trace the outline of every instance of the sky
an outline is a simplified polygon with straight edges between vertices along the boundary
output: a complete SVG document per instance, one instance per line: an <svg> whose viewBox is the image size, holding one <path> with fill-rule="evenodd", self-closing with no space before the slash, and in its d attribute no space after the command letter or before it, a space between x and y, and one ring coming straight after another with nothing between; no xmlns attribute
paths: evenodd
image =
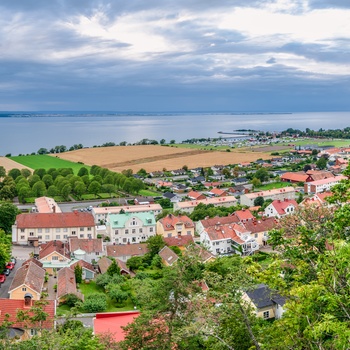
<svg viewBox="0 0 350 350"><path fill-rule="evenodd" d="M350 0L219 0L128 0L2 0L0 4L0 111L129 111L142 112L180 111L283 112L312 111L350 111Z"/></svg>

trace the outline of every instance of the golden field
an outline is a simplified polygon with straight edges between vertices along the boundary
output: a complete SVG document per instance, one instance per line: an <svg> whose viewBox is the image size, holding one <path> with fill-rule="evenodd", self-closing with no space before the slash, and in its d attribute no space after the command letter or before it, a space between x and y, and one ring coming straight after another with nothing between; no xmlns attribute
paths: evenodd
<svg viewBox="0 0 350 350"><path fill-rule="evenodd" d="M241 149L232 149L231 152L219 151L208 151L193 149L171 147L167 147L156 145L140 145L136 146L122 146L81 149L60 154L55 154L54 156L67 160L75 162L81 162L87 165L97 165L118 172L127 169L132 169L134 174L142 168L148 172L165 170L173 170L181 168L186 165L190 168L203 167L207 167L215 165L238 164L242 162L247 162L254 161L260 158L265 159L271 158L267 153L259 152L254 152Z"/></svg>
<svg viewBox="0 0 350 350"><path fill-rule="evenodd" d="M25 169L25 168L30 170L32 171L34 170L30 168L14 161L6 157L0 157L0 166L3 166L7 172L12 169L16 168L22 170L20 169Z"/></svg>

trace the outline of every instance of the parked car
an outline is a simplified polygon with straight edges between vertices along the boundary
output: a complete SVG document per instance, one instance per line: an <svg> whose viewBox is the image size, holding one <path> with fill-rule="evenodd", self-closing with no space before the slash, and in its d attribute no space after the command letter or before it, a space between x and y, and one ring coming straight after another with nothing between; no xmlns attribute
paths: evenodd
<svg viewBox="0 0 350 350"><path fill-rule="evenodd" d="M17 261L15 257L11 257L11 262L14 264L16 264Z"/></svg>
<svg viewBox="0 0 350 350"><path fill-rule="evenodd" d="M6 268L5 268L3 272L4 275L9 276L10 272L10 270Z"/></svg>
<svg viewBox="0 0 350 350"><path fill-rule="evenodd" d="M6 278L5 274L0 274L0 283L4 283L6 279Z"/></svg>
<svg viewBox="0 0 350 350"><path fill-rule="evenodd" d="M8 264L7 262L6 269L13 270L15 266L15 264L11 262L9 262Z"/></svg>

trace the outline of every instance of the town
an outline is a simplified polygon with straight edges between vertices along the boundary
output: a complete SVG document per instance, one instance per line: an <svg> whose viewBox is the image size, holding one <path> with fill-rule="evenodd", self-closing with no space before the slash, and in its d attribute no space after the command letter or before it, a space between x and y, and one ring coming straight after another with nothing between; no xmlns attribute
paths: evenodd
<svg viewBox="0 0 350 350"><path fill-rule="evenodd" d="M177 331L175 323L181 324L181 334L197 343L206 342L211 349L214 332L224 332L225 322L221 323L220 317L237 315L231 326L241 324L240 337L244 338L242 349L266 341L263 337L258 341L250 331L263 321L276 321L264 324L261 328L288 321L295 309L296 288L305 287L317 279L319 253L338 251L346 257L349 252L347 245L342 247L340 242L346 240L347 219L341 217L346 207L349 185L348 159L350 148L307 145L272 155L266 159L227 165L221 164L190 169L186 165L178 169L147 172L142 168L135 174L129 168L119 174L98 166L89 167L79 164L76 172L67 168L8 169L0 167L2 203L0 207L1 247L0 262L4 267L0 279L1 284L0 315L8 343L30 339L46 330L52 330L74 320L106 340L122 349L137 348L137 341L131 339L139 331L136 320L147 321L148 328L143 334L142 341L158 348L157 331L164 337L171 337L168 332L170 327ZM202 318L205 311L215 320L215 325ZM250 146L262 145L271 141L248 141ZM277 349L282 338L276 333L276 345L265 348ZM168 343L179 342L175 336ZM148 333L156 331L151 338Z"/></svg>

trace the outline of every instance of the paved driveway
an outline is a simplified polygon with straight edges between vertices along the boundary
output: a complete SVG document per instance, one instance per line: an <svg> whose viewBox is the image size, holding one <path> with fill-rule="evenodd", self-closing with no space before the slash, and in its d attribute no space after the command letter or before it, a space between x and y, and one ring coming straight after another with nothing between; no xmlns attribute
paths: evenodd
<svg viewBox="0 0 350 350"><path fill-rule="evenodd" d="M9 276L6 276L6 280L4 283L0 284L0 298L9 298L9 296L8 291L17 270L22 264L25 260L26 259L17 259L17 262L14 269L11 272Z"/></svg>

